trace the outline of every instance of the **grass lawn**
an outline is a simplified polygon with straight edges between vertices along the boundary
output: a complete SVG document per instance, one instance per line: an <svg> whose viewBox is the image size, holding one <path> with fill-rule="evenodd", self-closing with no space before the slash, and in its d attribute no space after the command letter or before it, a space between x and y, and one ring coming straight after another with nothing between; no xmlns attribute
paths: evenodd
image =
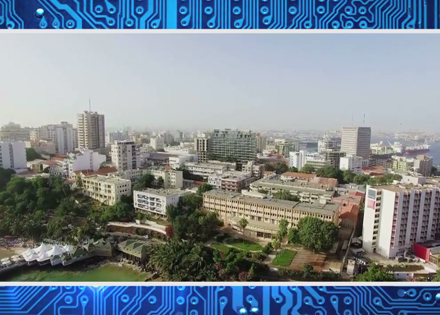
<svg viewBox="0 0 440 315"><path fill-rule="evenodd" d="M276 255L276 256L272 262L272 264L277 266L284 267L289 267L292 262L296 254L296 251L284 249Z"/></svg>
<svg viewBox="0 0 440 315"><path fill-rule="evenodd" d="M211 246L212 248L216 249L221 252L227 252L229 248L229 247L223 244L217 243L212 243Z"/></svg>
<svg viewBox="0 0 440 315"><path fill-rule="evenodd" d="M245 240L238 238L239 239L232 238L228 238L227 240L226 238L226 243L239 249L247 251L258 251L262 250L263 247L257 243L246 240Z"/></svg>

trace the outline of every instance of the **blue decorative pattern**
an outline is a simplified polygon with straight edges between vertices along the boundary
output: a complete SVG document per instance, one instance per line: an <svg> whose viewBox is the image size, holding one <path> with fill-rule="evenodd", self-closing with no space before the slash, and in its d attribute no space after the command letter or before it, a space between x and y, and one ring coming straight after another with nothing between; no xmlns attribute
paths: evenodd
<svg viewBox="0 0 440 315"><path fill-rule="evenodd" d="M409 287L377 286L373 287L357 286L327 286L323 287L269 286L262 287L238 286L191 286L185 287L171 286L46 286L0 287L0 314L22 314L98 315L116 314L121 315L199 315L269 314L338 315L364 315L375 314L416 315L440 314L440 286Z"/></svg>
<svg viewBox="0 0 440 315"><path fill-rule="evenodd" d="M440 0L0 0L0 28L39 29L438 29L440 22Z"/></svg>

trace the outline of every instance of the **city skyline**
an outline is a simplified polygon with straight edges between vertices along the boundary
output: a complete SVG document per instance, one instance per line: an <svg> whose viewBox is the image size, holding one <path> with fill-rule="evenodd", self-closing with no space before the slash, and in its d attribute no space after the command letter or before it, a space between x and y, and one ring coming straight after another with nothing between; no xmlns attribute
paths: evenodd
<svg viewBox="0 0 440 315"><path fill-rule="evenodd" d="M361 125L365 114L365 126L371 126L374 132L381 130L419 130L435 132L435 118L440 112L435 91L435 76L440 68L440 62L435 57L440 51L440 44L432 40L433 35L337 34L324 35L318 34L249 35L233 34L206 35L202 34L179 35L161 34L112 34L94 35L90 34L54 35L1 34L0 38L5 44L0 55L0 64L5 74L0 80L1 125L13 122L32 127L64 121L75 124L77 114L89 108L88 99L92 97L92 110L106 115L106 125L110 128L132 127L150 129L196 129L231 128L259 130L283 129L298 130L339 130L344 126Z"/></svg>

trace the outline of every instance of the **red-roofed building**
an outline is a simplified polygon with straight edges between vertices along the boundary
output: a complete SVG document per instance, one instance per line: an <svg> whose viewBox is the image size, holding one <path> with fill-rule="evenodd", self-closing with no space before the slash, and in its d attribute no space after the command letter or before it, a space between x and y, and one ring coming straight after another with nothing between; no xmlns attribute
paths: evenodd
<svg viewBox="0 0 440 315"><path fill-rule="evenodd" d="M281 175L281 180L297 180L295 179L304 180L310 180L315 178L316 176L315 174L311 174L295 172L286 172L282 174Z"/></svg>

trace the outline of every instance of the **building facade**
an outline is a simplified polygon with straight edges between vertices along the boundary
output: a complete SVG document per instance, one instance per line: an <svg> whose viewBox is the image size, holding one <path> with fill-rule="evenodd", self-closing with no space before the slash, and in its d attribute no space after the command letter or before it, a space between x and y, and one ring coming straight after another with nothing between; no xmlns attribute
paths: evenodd
<svg viewBox="0 0 440 315"><path fill-rule="evenodd" d="M255 160L257 156L257 147L256 134L250 131L245 131L226 129L224 130L214 130L211 136L211 142L212 154L218 159L224 159L231 158L241 162Z"/></svg>
<svg viewBox="0 0 440 315"><path fill-rule="evenodd" d="M304 167L304 166L306 163L306 151L302 150L298 152L290 152L289 155L289 166L297 168L299 170Z"/></svg>
<svg viewBox="0 0 440 315"><path fill-rule="evenodd" d="M212 190L203 194L203 209L218 213L220 220L224 221L225 225L229 225L234 228L239 230L238 223L241 218L245 218L248 222L246 229L247 233L254 237L270 239L278 233L280 220L284 219L295 228L300 219L309 216L315 217L320 219L338 224L338 212L339 206L331 203L325 203L305 204L296 202L281 200L271 200L248 196L238 193L229 192L218 190Z"/></svg>
<svg viewBox="0 0 440 315"><path fill-rule="evenodd" d="M328 161L330 166L335 168L339 168L340 164L340 161L342 157L346 156L346 152L327 150L329 151L324 152L325 160Z"/></svg>
<svg viewBox="0 0 440 315"><path fill-rule="evenodd" d="M349 170L354 173L357 174L361 174L362 170L365 165L365 161L369 162L361 157L359 157L350 155L348 156L342 157L340 158L340 162L339 169L343 170Z"/></svg>
<svg viewBox="0 0 440 315"><path fill-rule="evenodd" d="M122 171L136 169L140 168L140 155L139 146L133 141L115 141L115 143L111 145L111 158L112 164L116 167L118 171Z"/></svg>
<svg viewBox="0 0 440 315"><path fill-rule="evenodd" d="M54 143L56 153L64 155L77 149L77 130L70 124L66 122L61 122L60 124L56 124L46 125L38 128L32 131L31 135L32 135L31 139L34 143L43 140L48 140Z"/></svg>
<svg viewBox="0 0 440 315"><path fill-rule="evenodd" d="M157 179L157 178L162 177L164 181L164 188L167 189L182 189L183 187L183 171L170 169L160 168L151 168L146 170L146 172L152 175Z"/></svg>
<svg viewBox="0 0 440 315"><path fill-rule="evenodd" d="M440 236L440 187L427 183L425 185L415 184L405 184L382 186L367 186L367 191L365 204L363 230L363 248L368 252L374 252L384 257L391 258L402 255L416 243L423 243L429 241L438 239Z"/></svg>
<svg viewBox="0 0 440 315"><path fill-rule="evenodd" d="M8 169L19 170L23 169L24 171L27 167L26 147L24 142L14 141L16 142L0 142L0 167L4 169Z"/></svg>
<svg viewBox="0 0 440 315"><path fill-rule="evenodd" d="M150 145L153 149L157 151L160 150L164 150L165 145L164 138L160 137L154 137L150 138Z"/></svg>
<svg viewBox="0 0 440 315"><path fill-rule="evenodd" d="M64 177L70 178L74 176L75 172L84 171L96 172L100 167L102 163L106 162L106 156L90 150L86 149L82 149L78 152L69 153L63 161L63 173Z"/></svg>
<svg viewBox="0 0 440 315"><path fill-rule="evenodd" d="M97 112L85 111L77 115L77 123L78 145L79 148L87 148L93 150L105 147L105 119L104 115L98 114Z"/></svg>
<svg viewBox="0 0 440 315"><path fill-rule="evenodd" d="M201 163L205 163L208 161L208 157L211 151L211 141L209 137L196 137L194 140L194 148L198 157L198 162Z"/></svg>
<svg viewBox="0 0 440 315"><path fill-rule="evenodd" d="M235 170L235 167L231 167L231 163L198 163L188 162L184 164L184 168L189 172L194 175L196 175L206 177L218 173L222 173L226 171Z"/></svg>
<svg viewBox="0 0 440 315"><path fill-rule="evenodd" d="M85 195L102 203L109 205L113 205L121 200L122 196L131 196L131 181L123 179L106 176L101 176L97 175L95 176L90 176L82 177L82 183L83 187L82 190Z"/></svg>
<svg viewBox="0 0 440 315"><path fill-rule="evenodd" d="M21 127L21 125L10 122L10 123L1 127L0 132L0 141L7 142L14 142L29 141L30 139L31 129L29 128L25 128Z"/></svg>
<svg viewBox="0 0 440 315"><path fill-rule="evenodd" d="M341 147L341 151L346 153L348 155L359 156L365 159L369 159L370 155L371 133L371 127L344 127L342 131Z"/></svg>
<svg viewBox="0 0 440 315"><path fill-rule="evenodd" d="M153 214L162 216L166 216L166 210L168 206L177 206L180 198L184 192L180 190L151 189L148 189L140 191L134 191L133 196L134 206L136 210L145 211Z"/></svg>
<svg viewBox="0 0 440 315"><path fill-rule="evenodd" d="M424 155L419 155L414 161L414 168L415 172L427 177L432 175L433 160L432 158Z"/></svg>

